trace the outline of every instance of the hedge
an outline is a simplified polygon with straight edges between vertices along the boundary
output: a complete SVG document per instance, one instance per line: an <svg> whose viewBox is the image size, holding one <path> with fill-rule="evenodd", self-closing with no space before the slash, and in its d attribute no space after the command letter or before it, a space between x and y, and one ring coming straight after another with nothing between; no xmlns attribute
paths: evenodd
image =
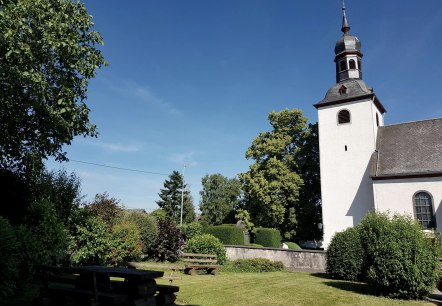
<svg viewBox="0 0 442 306"><path fill-rule="evenodd" d="M188 240L185 248L185 252L191 253L204 254L217 254L217 264L224 264L226 260L226 251L223 245L220 240L212 235L208 234L204 234L195 236Z"/></svg>
<svg viewBox="0 0 442 306"><path fill-rule="evenodd" d="M217 226L209 226L209 227L205 229L205 233L210 234L218 238L223 244L228 245L244 245L244 235L243 230L237 227L229 225L221 225Z"/></svg>
<svg viewBox="0 0 442 306"><path fill-rule="evenodd" d="M281 235L279 231L280 230L268 228L257 228L255 239L254 243L259 244L265 247L280 248L281 244Z"/></svg>

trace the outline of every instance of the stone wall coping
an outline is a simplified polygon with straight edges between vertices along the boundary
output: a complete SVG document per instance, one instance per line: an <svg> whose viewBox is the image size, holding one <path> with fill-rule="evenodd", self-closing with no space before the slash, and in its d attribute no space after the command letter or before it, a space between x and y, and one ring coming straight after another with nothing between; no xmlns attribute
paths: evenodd
<svg viewBox="0 0 442 306"><path fill-rule="evenodd" d="M245 249L254 249L269 250L287 252L301 252L316 253L320 253L324 254L327 253L323 250L315 250L309 249L295 250L278 248L260 247L254 246L250 246L232 245L223 245L226 247L238 248Z"/></svg>

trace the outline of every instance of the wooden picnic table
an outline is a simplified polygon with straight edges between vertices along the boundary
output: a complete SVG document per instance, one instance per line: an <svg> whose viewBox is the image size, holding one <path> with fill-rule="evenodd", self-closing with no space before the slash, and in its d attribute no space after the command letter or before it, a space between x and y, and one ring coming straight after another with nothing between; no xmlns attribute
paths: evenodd
<svg viewBox="0 0 442 306"><path fill-rule="evenodd" d="M56 299L57 303L72 303L69 299L74 300L75 304L86 301L91 305L124 305L129 302L139 305L156 305L155 295L159 289L156 283L155 279L163 276L164 272L160 271L138 270L129 268L96 266L70 267L41 266L40 270L43 276L44 285L42 289L42 295ZM123 278L123 281L111 280L111 277Z"/></svg>

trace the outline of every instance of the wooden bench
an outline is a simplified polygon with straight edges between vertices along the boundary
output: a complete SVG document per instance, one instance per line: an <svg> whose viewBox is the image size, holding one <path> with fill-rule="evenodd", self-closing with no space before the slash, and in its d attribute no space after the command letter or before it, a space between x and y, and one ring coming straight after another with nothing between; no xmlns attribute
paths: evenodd
<svg viewBox="0 0 442 306"><path fill-rule="evenodd" d="M159 263L139 262L130 262L129 261L128 266L132 268L145 269L153 269L157 270L157 269L165 271L170 271L170 273L163 275L162 279L166 279L167 280L172 284L173 280L182 280L182 276L178 275L178 271L180 271L184 270L184 265L172 264Z"/></svg>
<svg viewBox="0 0 442 306"><path fill-rule="evenodd" d="M98 275L92 272L81 275L72 272L68 267L68 269L48 267L40 267L38 275L43 280L43 286L37 304L46 306L53 305L106 305L125 305L129 298L127 294L117 293L110 292L110 286L109 277Z"/></svg>
<svg viewBox="0 0 442 306"><path fill-rule="evenodd" d="M181 257L181 261L185 262L184 273L192 276L197 274L197 270L206 270L208 274L217 275L218 271L221 266L216 264L217 260L216 257L218 256L211 254L203 254L187 253L183 253Z"/></svg>
<svg viewBox="0 0 442 306"><path fill-rule="evenodd" d="M179 287L178 286L166 285L157 285L157 294L155 297L157 305L175 305L174 303L176 299L176 297L175 293L179 291Z"/></svg>

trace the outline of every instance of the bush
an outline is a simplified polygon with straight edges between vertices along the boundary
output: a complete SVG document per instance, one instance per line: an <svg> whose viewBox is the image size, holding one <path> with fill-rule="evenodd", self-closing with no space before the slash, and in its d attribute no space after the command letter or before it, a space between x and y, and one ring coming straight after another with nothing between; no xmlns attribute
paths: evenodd
<svg viewBox="0 0 442 306"><path fill-rule="evenodd" d="M217 254L217 264L224 264L226 260L226 251L223 245L219 239L212 235L208 234L204 234L199 236L195 236L189 240L187 242L185 249L185 251L190 253L211 254Z"/></svg>
<svg viewBox="0 0 442 306"><path fill-rule="evenodd" d="M350 228L342 232L336 233L331 242L327 250L327 257L326 270L332 277L347 280L351 280L353 281L362 279L364 264L364 250L361 243L360 234L358 228Z"/></svg>
<svg viewBox="0 0 442 306"><path fill-rule="evenodd" d="M396 215L390 219L387 214L371 212L363 219L360 225L360 231L362 244L365 251L366 263L366 273L367 281L383 294L393 298L416 299L421 299L429 295L432 291L438 278L439 266L439 259L441 252L440 242L435 243L426 237L418 223L408 217Z"/></svg>
<svg viewBox="0 0 442 306"><path fill-rule="evenodd" d="M302 248L297 244L293 242L285 242L285 243L288 247L289 249L294 250L302 250Z"/></svg>
<svg viewBox="0 0 442 306"><path fill-rule="evenodd" d="M110 257L111 264L116 266L124 264L132 260L137 260L141 258L143 245L141 240L141 236L136 224L131 222L125 221L126 222L119 223L115 225L112 230L112 247Z"/></svg>
<svg viewBox="0 0 442 306"><path fill-rule="evenodd" d="M281 244L281 235L279 231L280 230L268 228L257 228L254 243L262 245L265 247L280 248Z"/></svg>
<svg viewBox="0 0 442 306"><path fill-rule="evenodd" d="M150 255L155 259L162 261L167 261L174 262L178 260L181 250L184 244L184 240L182 235L180 231L176 226L174 222L167 218L165 219L158 219L158 234L155 245Z"/></svg>
<svg viewBox="0 0 442 306"><path fill-rule="evenodd" d="M70 260L73 265L105 265L109 263L112 242L108 226L101 218L89 215L83 210L76 211L75 221L72 229L69 247L70 256Z"/></svg>
<svg viewBox="0 0 442 306"><path fill-rule="evenodd" d="M143 246L142 253L146 254L150 253L155 244L158 233L157 223L155 218L151 216L144 213L133 212L125 215L124 220L135 223L140 233L141 239Z"/></svg>
<svg viewBox="0 0 442 306"><path fill-rule="evenodd" d="M210 234L218 238L223 244L230 245L244 245L244 235L243 230L235 226L229 225L221 225L219 226L210 226L206 228L205 233Z"/></svg>
<svg viewBox="0 0 442 306"><path fill-rule="evenodd" d="M13 227L10 225L8 220L0 217L0 281L0 297L8 296L14 292L15 288L15 283L18 278L18 268L19 262L17 256L16 258L19 247L19 244L16 240L16 238Z"/></svg>
<svg viewBox="0 0 442 306"><path fill-rule="evenodd" d="M238 272L269 272L282 271L284 268L282 261L270 261L269 259L261 258L254 258L252 259L240 259L233 261L233 271Z"/></svg>
<svg viewBox="0 0 442 306"><path fill-rule="evenodd" d="M201 235L203 230L203 226L201 223L197 222L190 222L192 223L182 225L180 228L181 231L184 235L186 240L188 240L194 237L194 236Z"/></svg>

